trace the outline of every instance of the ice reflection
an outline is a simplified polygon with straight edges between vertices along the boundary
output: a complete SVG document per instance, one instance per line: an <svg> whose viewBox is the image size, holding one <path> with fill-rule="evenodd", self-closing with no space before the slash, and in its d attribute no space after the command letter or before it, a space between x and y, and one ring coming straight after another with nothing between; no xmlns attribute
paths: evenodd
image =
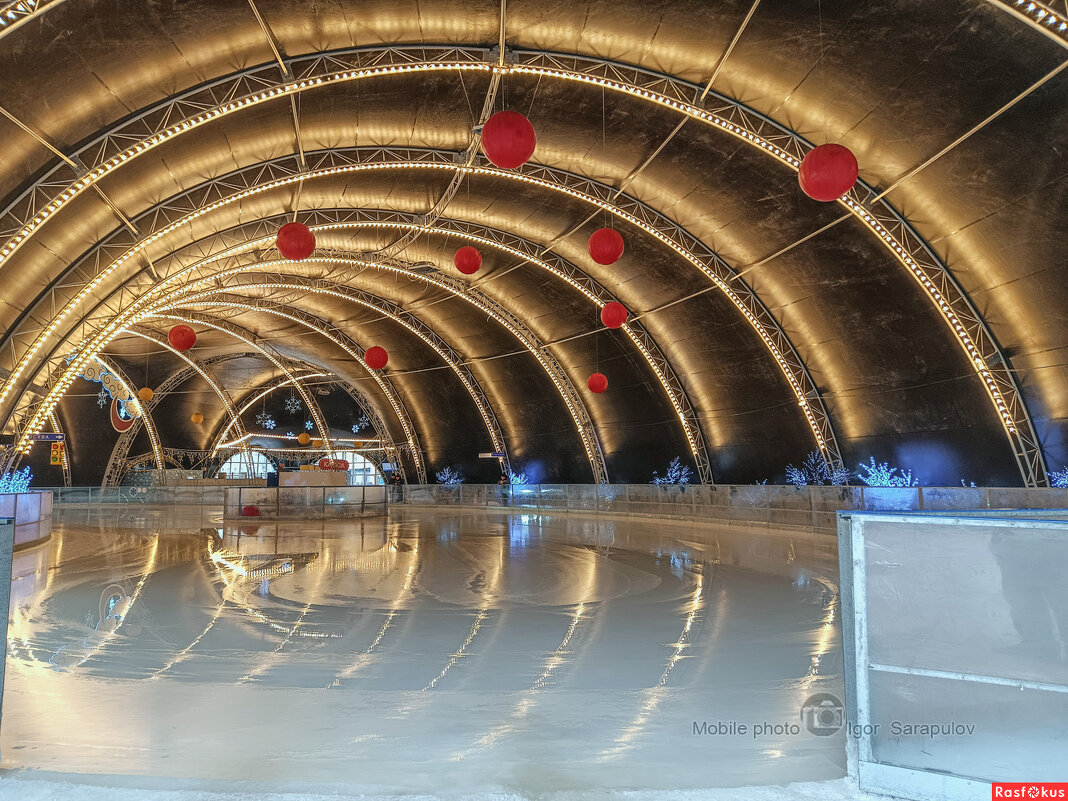
<svg viewBox="0 0 1068 801"><path fill-rule="evenodd" d="M814 687L840 693L840 656L832 553L810 534L750 532L540 513L394 509L389 519L225 527L196 514L80 517L60 511L53 542L17 560L13 581L4 737L24 747L5 752L5 767L226 779L244 779L251 759L266 780L305 779L430 792L447 785L462 793L496 786L529 793L586 787L671 788L826 778L841 775L840 742L709 740L692 735L692 721L725 716L797 714L797 695Z"/></svg>

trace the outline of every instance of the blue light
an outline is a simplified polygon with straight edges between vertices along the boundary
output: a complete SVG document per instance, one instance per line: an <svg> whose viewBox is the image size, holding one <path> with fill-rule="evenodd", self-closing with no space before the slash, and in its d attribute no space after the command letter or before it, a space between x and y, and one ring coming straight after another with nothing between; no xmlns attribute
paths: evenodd
<svg viewBox="0 0 1068 801"><path fill-rule="evenodd" d="M1068 488L1068 466L1064 466L1060 471L1050 471L1049 475L1051 486L1057 488Z"/></svg>
<svg viewBox="0 0 1068 801"><path fill-rule="evenodd" d="M861 463L858 469L857 478L869 486L888 487L910 487L917 486L918 482L913 476L911 470L906 471L895 466L891 466L887 463L876 463L874 457L870 457L870 464ZM866 471L866 474L859 471Z"/></svg>
<svg viewBox="0 0 1068 801"><path fill-rule="evenodd" d="M30 467L26 467L21 471L9 471L0 476L0 494L18 494L28 492L33 476Z"/></svg>

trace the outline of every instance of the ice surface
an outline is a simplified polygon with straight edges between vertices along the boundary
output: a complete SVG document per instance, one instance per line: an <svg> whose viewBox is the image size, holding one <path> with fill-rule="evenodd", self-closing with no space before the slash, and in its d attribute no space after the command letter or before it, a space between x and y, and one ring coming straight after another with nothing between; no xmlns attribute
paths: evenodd
<svg viewBox="0 0 1068 801"><path fill-rule="evenodd" d="M827 737L798 733L694 735L693 723L798 724L800 704L817 691L843 695L833 538L810 533L782 533L564 516L396 508L388 519L225 528L199 511L59 511L52 543L15 556L2 736L3 768L20 773L0 780L0 798L234 798L209 792L253 780L256 798L271 790L382 797L715 799L852 798L844 773L843 734ZM72 789L21 780L33 776L153 790ZM738 796L722 788L820 781L788 789L760 788ZM192 781L181 797L161 790Z"/></svg>

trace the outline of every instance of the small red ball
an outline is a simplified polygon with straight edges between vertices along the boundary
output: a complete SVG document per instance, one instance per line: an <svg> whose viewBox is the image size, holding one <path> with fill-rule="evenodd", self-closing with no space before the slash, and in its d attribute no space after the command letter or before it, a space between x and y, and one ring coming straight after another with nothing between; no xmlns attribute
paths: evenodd
<svg viewBox="0 0 1068 801"><path fill-rule="evenodd" d="M369 368L376 369L382 369L388 363L388 353L384 348L377 346L372 346L365 351L364 360Z"/></svg>
<svg viewBox="0 0 1068 801"><path fill-rule="evenodd" d="M513 111L501 111L492 115L483 126L481 142L483 151L488 159L495 165L504 169L516 168L527 162L533 154L536 144L536 134L530 121L521 113Z"/></svg>
<svg viewBox="0 0 1068 801"><path fill-rule="evenodd" d="M241 516L248 517L256 517L260 516L260 511L258 506L252 505L245 505L241 510Z"/></svg>
<svg viewBox="0 0 1068 801"><path fill-rule="evenodd" d="M852 152L840 144L828 143L814 148L803 158L798 175L799 184L804 193L815 200L826 202L834 201L846 194L856 182L858 177L858 163Z"/></svg>
<svg viewBox="0 0 1068 801"><path fill-rule="evenodd" d="M613 301L606 304L601 311L601 320L606 327L613 329L618 329L628 320L628 311L620 302Z"/></svg>
<svg viewBox="0 0 1068 801"><path fill-rule="evenodd" d="M594 261L602 265L612 264L622 256L624 249L624 241L621 235L616 230L609 228L600 228L590 236L588 243L589 252Z"/></svg>
<svg viewBox="0 0 1068 801"><path fill-rule="evenodd" d="M179 325L172 327L168 333L168 340L171 346L176 350L182 352L190 350L195 344L197 339L196 334L192 328L187 325Z"/></svg>
<svg viewBox="0 0 1068 801"><path fill-rule="evenodd" d="M305 259L313 253L316 245L314 233L306 226L300 223L292 222L282 226L278 232L276 241L278 249L283 257L290 260L299 261Z"/></svg>
<svg viewBox="0 0 1068 801"><path fill-rule="evenodd" d="M588 387L591 392L598 394L605 392L608 385L608 379L603 373L592 373L588 379L587 384Z"/></svg>
<svg viewBox="0 0 1068 801"><path fill-rule="evenodd" d="M462 274L469 275L476 272L480 269L482 262L482 256L479 250L472 246L463 246L457 250L454 256L454 263L457 268Z"/></svg>

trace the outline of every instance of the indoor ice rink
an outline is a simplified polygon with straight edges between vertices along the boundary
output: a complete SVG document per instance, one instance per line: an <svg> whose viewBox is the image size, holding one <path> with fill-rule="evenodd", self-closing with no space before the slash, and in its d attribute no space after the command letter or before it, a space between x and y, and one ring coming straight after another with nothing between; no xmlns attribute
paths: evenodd
<svg viewBox="0 0 1068 801"><path fill-rule="evenodd" d="M1068 267L1068 3L1051 0L0 0L0 569L11 572L0 672L0 800L25 801L958 801L1068 797Z"/></svg>

